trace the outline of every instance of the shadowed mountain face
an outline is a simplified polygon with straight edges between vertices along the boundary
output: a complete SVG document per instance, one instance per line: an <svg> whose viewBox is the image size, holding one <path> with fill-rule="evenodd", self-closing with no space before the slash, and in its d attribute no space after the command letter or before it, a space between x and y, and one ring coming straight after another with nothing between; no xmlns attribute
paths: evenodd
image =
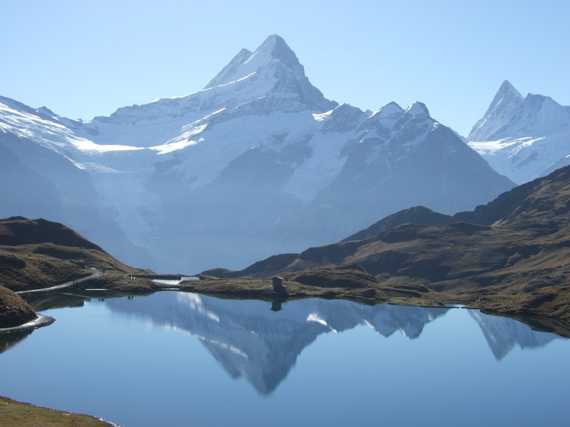
<svg viewBox="0 0 570 427"><path fill-rule="evenodd" d="M6 182L19 182L33 197L12 194L7 186L6 216L21 215L64 221L111 253L134 265L147 266L163 272L197 272L220 264L236 269L270 254L291 251L344 238L383 216L420 204L450 214L484 203L513 186L511 181L497 173L453 131L430 116L427 106L419 102L405 109L393 102L371 112L327 99L309 79L295 53L280 36L271 35L253 51L242 49L202 90L191 95L120 108L114 114L83 123L61 117L45 108L35 109L6 98L0 98L0 153L9 150L18 163L0 171ZM153 260L146 258L140 247L151 253Z"/></svg>
<svg viewBox="0 0 570 427"><path fill-rule="evenodd" d="M280 312L271 311L271 304L266 302L226 300L192 294L161 293L152 296L132 299L111 299L104 302L113 312L152 321L158 327L173 328L188 333L199 339L212 355L232 378L245 378L260 394L268 394L274 391L285 378L296 363L303 350L309 346L322 334L343 332L362 325L369 326L379 334L387 338L398 332L411 339L419 339L427 324L446 314L448 309L410 307L390 305L368 306L346 301L332 301L315 299L295 301L285 304ZM555 339L555 335L533 331L527 326L511 319L499 318L475 312L471 315L478 323L498 361L502 359L516 345L525 348L540 347Z"/></svg>
<svg viewBox="0 0 570 427"><path fill-rule="evenodd" d="M566 224L565 217L568 201L568 188L570 184L570 168L566 167L552 173L547 177L516 187L510 191L502 194L492 201L471 211L458 212L454 215L447 215L435 212L423 206L406 209L386 217L369 227L349 237L345 241L370 239L403 225L410 224L429 226L442 226L461 222L491 226L498 221L503 224L510 223L521 225L532 225L533 220L538 228L543 221L558 223L561 227Z"/></svg>
<svg viewBox="0 0 570 427"><path fill-rule="evenodd" d="M126 261L138 264L149 260L144 251L130 242L116 220L116 213L96 189L91 175L68 156L66 152L60 153L39 143L31 136L24 137L5 132L0 126L0 200L0 218L19 216L47 219L64 223L106 248L110 252Z"/></svg>

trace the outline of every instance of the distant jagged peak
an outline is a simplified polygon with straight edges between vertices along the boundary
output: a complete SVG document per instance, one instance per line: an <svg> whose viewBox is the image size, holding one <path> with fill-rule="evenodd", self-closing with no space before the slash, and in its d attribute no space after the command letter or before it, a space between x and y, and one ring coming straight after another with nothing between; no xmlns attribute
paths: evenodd
<svg viewBox="0 0 570 427"><path fill-rule="evenodd" d="M397 103L393 101L392 101L380 108L380 109L377 114L380 116L386 117L391 116L398 115L404 112L404 109Z"/></svg>
<svg viewBox="0 0 570 427"><path fill-rule="evenodd" d="M281 36L274 34L266 38L260 46L252 52L247 49L241 49L235 57L206 85L206 89L226 84L243 79L266 68L270 67L275 68L277 63L288 68L300 77L304 76L304 70L297 57L293 51Z"/></svg>
<svg viewBox="0 0 570 427"><path fill-rule="evenodd" d="M53 117L57 117L57 114L50 109L46 106L42 106L38 108L37 107L36 111L41 114L47 115Z"/></svg>
<svg viewBox="0 0 570 427"><path fill-rule="evenodd" d="M523 103L524 99L523 95L517 90L509 80L504 80L494 97L485 115L486 116L499 113L500 111L511 108L511 107L520 105Z"/></svg>
<svg viewBox="0 0 570 427"><path fill-rule="evenodd" d="M353 113L358 113L365 114L361 109L350 104L346 103L343 103L337 106L332 110L333 114L337 114L341 115Z"/></svg>
<svg viewBox="0 0 570 427"><path fill-rule="evenodd" d="M529 93L524 100L524 104L529 107L538 109L543 108L565 108L563 106L549 96L538 94Z"/></svg>
<svg viewBox="0 0 570 427"><path fill-rule="evenodd" d="M323 131L336 132L348 131L355 128L367 118L367 113L356 107L346 103L341 104L335 107L335 108L324 113L316 113L312 115L314 119L319 122L323 122Z"/></svg>
<svg viewBox="0 0 570 427"><path fill-rule="evenodd" d="M274 34L267 37L265 41L257 48L250 59L253 60L257 55L261 56L266 55L273 59L279 60L292 66L299 66L300 64L297 57L293 51L282 37L276 34Z"/></svg>
<svg viewBox="0 0 570 427"><path fill-rule="evenodd" d="M518 90L513 85L510 81L504 80L494 97L485 114L475 125L471 131L468 140L483 140L491 137L510 122L524 102L524 98Z"/></svg>
<svg viewBox="0 0 570 427"><path fill-rule="evenodd" d="M431 117L429 111L427 107L424 103L420 102L415 102L408 108L406 112L410 115L415 118L429 118Z"/></svg>
<svg viewBox="0 0 570 427"><path fill-rule="evenodd" d="M381 126L381 127L390 128L401 118L405 111L400 105L395 102L389 102L389 103L380 108L379 110L371 114L366 121L363 126L366 128Z"/></svg>
<svg viewBox="0 0 570 427"><path fill-rule="evenodd" d="M514 137L541 136L556 133L570 126L570 109L561 105L549 96L529 93L525 98L507 79L502 84L482 119L476 123L469 136L470 141L488 141Z"/></svg>
<svg viewBox="0 0 570 427"><path fill-rule="evenodd" d="M522 95L514 86L509 80L504 80L501 85L496 95L497 101L504 98L505 97L510 97L517 98L521 100L524 99Z"/></svg>
<svg viewBox="0 0 570 427"><path fill-rule="evenodd" d="M109 117L97 117L92 122L95 130L100 132L99 125L105 126L109 120L119 122L131 123L146 120L151 121L162 120L166 115L176 121L185 114L192 121L198 119L201 114L209 114L222 108L230 109L241 108L250 105L249 110L256 109L266 112L270 110L295 111L310 109L314 112L328 111L338 104L325 98L319 89L312 85L297 57L281 36L271 34L256 50L241 49L221 71L200 91L183 97L159 99L150 103L125 107L119 109Z"/></svg>

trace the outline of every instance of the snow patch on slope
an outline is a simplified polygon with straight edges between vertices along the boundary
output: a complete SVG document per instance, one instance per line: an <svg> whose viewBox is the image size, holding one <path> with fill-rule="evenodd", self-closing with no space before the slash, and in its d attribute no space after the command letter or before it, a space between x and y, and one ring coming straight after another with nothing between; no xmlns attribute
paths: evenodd
<svg viewBox="0 0 570 427"><path fill-rule="evenodd" d="M21 138L32 140L47 148L55 150L59 152L63 152L75 149L87 153L104 153L122 151L133 151L140 150L140 148L126 145L99 145L88 139L78 135L72 130L57 121L49 119L47 115L48 110L44 107L37 111L16 102L12 102L6 98L0 98L0 130L17 136ZM50 111L51 115L57 118L55 114Z"/></svg>
<svg viewBox="0 0 570 427"><path fill-rule="evenodd" d="M192 127L185 131L179 136L168 142L164 144L155 146L149 149L155 151L160 155L164 155L180 150L198 143L204 139L197 140L192 137L200 134L208 127L208 123Z"/></svg>

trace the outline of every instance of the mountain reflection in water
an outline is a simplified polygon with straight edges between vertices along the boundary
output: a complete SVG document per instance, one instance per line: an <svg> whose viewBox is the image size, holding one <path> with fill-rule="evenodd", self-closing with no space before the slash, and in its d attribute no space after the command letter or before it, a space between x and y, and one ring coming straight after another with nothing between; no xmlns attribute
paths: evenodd
<svg viewBox="0 0 570 427"><path fill-rule="evenodd" d="M289 427L293 425L325 425L331 427L377 424L380 418L385 425L438 427L459 420L467 427L558 425L570 415L565 401L570 343L557 335L532 329L558 331L566 337L569 330L549 319L524 319L525 323L468 310L387 305L365 305L343 300L306 299L283 302L281 310L269 301L231 300L178 292L162 292L145 296L123 297L102 292L87 294L37 295L29 302L57 320L53 325L26 335L0 336L0 395L60 410L97 415L123 426L216 426L235 425Z"/></svg>
<svg viewBox="0 0 570 427"><path fill-rule="evenodd" d="M149 297L107 299L104 303L115 313L150 320L154 325L186 332L198 338L205 347L231 377L236 378L245 377L260 394L270 394L282 382L295 364L299 354L322 334L342 332L360 325L367 325L383 337L389 337L398 331L410 339L419 338L428 323L446 314L449 309L389 305L385 304L372 306L337 300L307 299L284 304L281 310L276 312L271 310L271 304L263 301L228 300L187 293L160 293ZM470 311L470 315L478 324L495 358L501 361L516 345L522 349L542 347L551 341L560 338L554 334L535 331L525 324L509 318L487 315L477 311Z"/></svg>
<svg viewBox="0 0 570 427"><path fill-rule="evenodd" d="M342 332L364 324L387 339L397 332L412 340L420 337L426 325L447 313L451 309L388 305L365 305L342 300L306 299L285 303L278 312L266 301L222 299L189 293L173 292L163 292L147 296L112 298L100 298L102 302L115 314L149 321L157 327L177 330L195 336L232 378L245 378L260 394L267 395L274 391L287 376L302 351L313 343L317 337L323 334ZM517 346L522 349L540 348L561 337L553 333L536 331L524 323L505 317L488 315L476 310L469 310L470 317L475 320L496 360L501 361ZM87 297L66 294L40 297L30 301L37 309L46 310L64 307L82 307ZM0 336L0 353L8 350L27 337L29 333Z"/></svg>

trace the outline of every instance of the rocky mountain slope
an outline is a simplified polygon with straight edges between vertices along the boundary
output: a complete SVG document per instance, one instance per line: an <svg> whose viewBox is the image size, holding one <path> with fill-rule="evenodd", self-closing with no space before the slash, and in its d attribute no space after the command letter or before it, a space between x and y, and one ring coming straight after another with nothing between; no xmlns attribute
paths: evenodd
<svg viewBox="0 0 570 427"><path fill-rule="evenodd" d="M547 174L558 168L569 164L570 154L570 107L561 105L548 96L529 94L524 97L516 90L510 82L504 81L483 118L476 123L468 137L469 145L485 158L495 170L518 183L523 183Z"/></svg>
<svg viewBox="0 0 570 427"><path fill-rule="evenodd" d="M430 116L427 107L419 102L406 109L392 102L373 113L327 99L309 80L297 56L280 36L270 36L254 51L243 49L200 91L188 96L121 108L113 114L84 123L61 117L46 108L34 109L7 98L0 99L0 149L9 150L18 163L4 173L12 180L18 179L38 197L11 196L9 213L64 221L123 260L169 272L198 271L221 263L236 268L271 253L296 250L311 245L334 241L361 229L378 218L418 204L450 214L484 203L513 186L511 181L492 170L456 133ZM151 262L132 246L145 248L154 257ZM59 160L40 161L35 158L55 157Z"/></svg>

